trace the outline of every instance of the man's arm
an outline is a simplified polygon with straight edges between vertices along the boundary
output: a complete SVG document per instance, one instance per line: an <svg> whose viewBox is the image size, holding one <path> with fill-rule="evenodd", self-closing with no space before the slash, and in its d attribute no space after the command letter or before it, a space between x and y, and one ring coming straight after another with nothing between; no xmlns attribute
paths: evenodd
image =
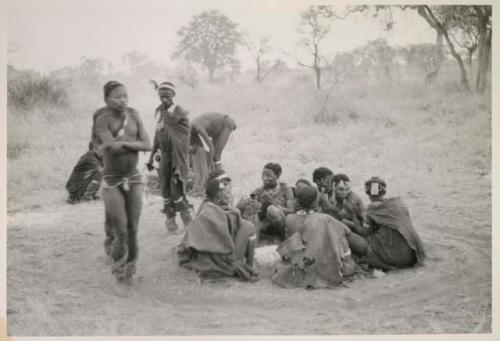
<svg viewBox="0 0 500 341"><path fill-rule="evenodd" d="M123 146L123 141L116 141L113 136L109 128L109 121L107 115L100 115L96 120L96 134L99 138L102 143L101 148L105 151L109 151L113 154L126 152L127 151Z"/></svg>
<svg viewBox="0 0 500 341"><path fill-rule="evenodd" d="M140 117L137 112L132 112L132 116L136 121L137 126L138 130L138 135L137 133L138 141L129 141L123 142L123 147L129 150L136 151L151 151L151 143L148 135L145 129L142 121Z"/></svg>
<svg viewBox="0 0 500 341"><path fill-rule="evenodd" d="M291 188L289 187L288 186L285 190L286 206L284 207L279 207L283 212L286 215L290 214L295 212L295 202L293 192Z"/></svg>
<svg viewBox="0 0 500 341"><path fill-rule="evenodd" d="M332 216L341 222L342 218L341 211L333 205L326 199L322 193L318 194L320 195L319 205L324 213L328 214Z"/></svg>
<svg viewBox="0 0 500 341"><path fill-rule="evenodd" d="M192 122L192 128L193 126L195 132L199 134L201 139L203 139L202 143L205 142L209 149L209 159L213 159L214 151L214 147L210 137L207 132L205 128L198 122Z"/></svg>

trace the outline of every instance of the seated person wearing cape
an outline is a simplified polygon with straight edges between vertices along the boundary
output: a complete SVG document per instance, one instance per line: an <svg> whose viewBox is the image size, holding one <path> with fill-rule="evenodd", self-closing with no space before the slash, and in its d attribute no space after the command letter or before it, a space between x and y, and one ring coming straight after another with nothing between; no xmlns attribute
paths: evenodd
<svg viewBox="0 0 500 341"><path fill-rule="evenodd" d="M346 235L350 233L347 227L330 215L315 212L314 208L318 205L319 193L313 186L301 185L297 190L297 198L302 210L287 216L286 220L287 234L288 238L280 244L277 250L284 260L277 268L272 278L273 283L286 288L304 288L308 289L321 288L332 288L341 284L344 278L353 275L356 270L356 266L352 258Z"/></svg>
<svg viewBox="0 0 500 341"><path fill-rule="evenodd" d="M230 178L222 171L215 171L209 178L206 189L206 199L202 202L197 214L186 230L181 243L177 248L178 263L182 266L197 271L202 280L230 277L236 277L244 281L257 281L257 276L253 269L254 252L256 240L255 226L242 218L238 210L230 206L232 199Z"/></svg>

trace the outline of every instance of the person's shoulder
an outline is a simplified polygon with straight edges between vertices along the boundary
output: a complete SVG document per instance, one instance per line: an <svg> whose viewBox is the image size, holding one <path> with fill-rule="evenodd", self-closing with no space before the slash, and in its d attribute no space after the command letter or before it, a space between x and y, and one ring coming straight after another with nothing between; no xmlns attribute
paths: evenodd
<svg viewBox="0 0 500 341"><path fill-rule="evenodd" d="M140 115L139 113L135 108L131 107L127 107L127 113L132 117L137 120L140 120Z"/></svg>
<svg viewBox="0 0 500 341"><path fill-rule="evenodd" d="M174 112L175 112L179 114L185 115L185 116L189 115L189 112L181 106L176 104L173 105L175 105Z"/></svg>
<svg viewBox="0 0 500 341"><path fill-rule="evenodd" d="M264 190L264 186L260 186L258 187L251 192L251 194L255 194L258 195L262 194Z"/></svg>
<svg viewBox="0 0 500 341"><path fill-rule="evenodd" d="M105 113L109 112L109 108L105 107L104 107L97 109L93 114L93 121L95 122L98 117Z"/></svg>
<svg viewBox="0 0 500 341"><path fill-rule="evenodd" d="M282 188L284 190L292 192L292 187L285 182L279 182L280 188Z"/></svg>
<svg viewBox="0 0 500 341"><path fill-rule="evenodd" d="M107 122L112 115L113 114L111 110L108 109L110 108L102 108L102 111L98 113L97 111L94 115L94 123L99 124L97 123Z"/></svg>
<svg viewBox="0 0 500 341"><path fill-rule="evenodd" d="M357 202L362 202L361 196L359 195L355 192L351 191L349 194L350 198L350 200L356 203Z"/></svg>

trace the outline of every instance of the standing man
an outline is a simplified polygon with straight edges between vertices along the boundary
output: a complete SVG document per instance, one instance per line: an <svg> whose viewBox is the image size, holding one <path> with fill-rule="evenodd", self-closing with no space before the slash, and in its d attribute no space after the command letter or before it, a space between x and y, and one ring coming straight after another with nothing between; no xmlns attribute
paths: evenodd
<svg viewBox="0 0 500 341"><path fill-rule="evenodd" d="M112 229L114 241L110 247L110 252L113 261L112 272L117 278L119 287L123 288L122 284L132 284L132 276L135 272L135 266L138 256L137 233L142 206L142 197L144 184L137 168L139 151L147 151L151 150L151 144L139 114L136 110L127 106L128 98L125 86L115 81L109 81L104 86L104 95L106 107L101 109L101 113L96 115L95 130L97 140L103 153L103 176L102 193L105 207L106 221Z"/></svg>
<svg viewBox="0 0 500 341"><path fill-rule="evenodd" d="M163 200L164 212L167 216L166 223L167 230L172 233L178 232L178 226L176 222L176 212L180 213L184 227L188 226L192 219L189 205L185 196L185 186L188 180L189 164L188 157L191 132L191 126L188 116L188 112L173 102L176 93L174 85L170 82L162 82L157 89L158 95L161 103L156 110L155 116L159 115L157 129L154 140L153 147L147 166L150 171L153 169L153 157L159 147L161 151L159 175L161 189Z"/></svg>
<svg viewBox="0 0 500 341"><path fill-rule="evenodd" d="M207 179L212 170L222 170L221 157L222 152L226 145L232 131L236 129L235 121L229 116L214 112L201 114L192 120L191 143L192 162L195 175L193 190L190 194L194 196L204 196Z"/></svg>

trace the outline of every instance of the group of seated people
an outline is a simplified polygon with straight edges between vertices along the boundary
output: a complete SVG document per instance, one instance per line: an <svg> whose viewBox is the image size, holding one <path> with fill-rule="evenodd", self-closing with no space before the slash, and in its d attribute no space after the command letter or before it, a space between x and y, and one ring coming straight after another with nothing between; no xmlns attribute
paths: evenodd
<svg viewBox="0 0 500 341"><path fill-rule="evenodd" d="M182 241L176 249L179 263L184 266L196 270L202 278L236 277L252 281L258 278L254 268L255 249L258 243L267 239L279 243L277 250L282 260L271 277L274 283L286 287L320 288L338 286L345 278L354 275L362 264L385 271L422 264L425 256L421 241L412 224L408 210L400 197L385 199L387 184L377 176L365 181L365 192L371 201L366 209L360 197L351 190L350 179L344 174L335 174L329 169L321 166L312 173L312 182L302 178L292 187L281 181L282 169L278 163L267 163L262 170L262 185L233 205L231 180L222 169L221 154L236 124L230 116L217 113L206 113L198 116L190 123L188 112L173 102L175 87L171 82L163 82L157 88L160 104L155 112L157 124L152 148L139 115L135 109L127 107L128 97L125 85L112 80L103 86L105 106L94 113L91 140L88 151L80 158L68 181L69 202L76 203L85 199L96 199L99 187L102 181L105 210L106 252L113 260L112 271L119 281L132 279L138 254L137 231L142 200L143 181L137 166L139 152L152 151L146 167L152 171L155 151L161 150L159 174L167 230L172 234L183 231ZM205 197L193 220L186 196L191 162L196 176L191 197L197 196L201 187L205 188ZM184 230L179 229L175 219L179 211ZM126 200L134 203L125 205Z"/></svg>
<svg viewBox="0 0 500 341"><path fill-rule="evenodd" d="M279 243L277 250L282 259L272 276L273 282L284 287L325 288L337 286L347 277L354 275L362 266L385 271L421 265L425 258L422 243L412 224L408 210L400 197L385 198L387 187L385 181L375 176L365 182L365 192L371 201L366 209L361 198L351 188L349 177L343 174L335 174L329 169L321 166L312 173L312 183L305 179L298 180L294 188L279 180L283 170L278 163L267 163L262 170L262 185L233 205L230 177L222 170L212 172L207 180L206 195L192 223L188 225L177 251L179 264L197 271L202 279L233 277L253 281L258 278L254 268L254 251L258 243L267 239Z"/></svg>

